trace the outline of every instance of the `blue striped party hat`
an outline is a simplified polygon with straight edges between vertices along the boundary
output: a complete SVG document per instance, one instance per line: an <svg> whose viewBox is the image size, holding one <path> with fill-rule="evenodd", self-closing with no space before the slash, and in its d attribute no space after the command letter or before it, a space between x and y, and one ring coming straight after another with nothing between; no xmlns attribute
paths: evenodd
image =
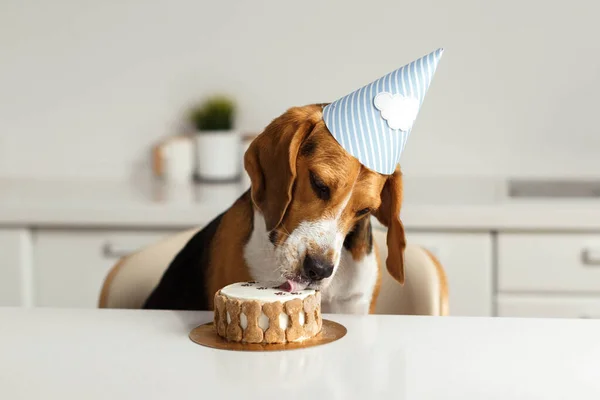
<svg viewBox="0 0 600 400"><path fill-rule="evenodd" d="M394 172L421 106L444 49L439 49L398 69L324 107L323 118L328 129L341 146L365 166L377 172L388 175Z"/></svg>

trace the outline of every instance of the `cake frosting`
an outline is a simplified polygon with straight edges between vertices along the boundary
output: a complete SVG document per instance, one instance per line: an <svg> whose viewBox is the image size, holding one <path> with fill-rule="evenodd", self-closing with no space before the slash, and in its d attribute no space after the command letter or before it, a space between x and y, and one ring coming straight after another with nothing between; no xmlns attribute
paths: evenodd
<svg viewBox="0 0 600 400"><path fill-rule="evenodd" d="M240 282L224 287L215 294L215 311L214 320L217 332L221 336L231 341L254 343L276 343L295 342L305 340L318 334L322 326L320 292L309 289L287 292L280 289L277 283Z"/></svg>
<svg viewBox="0 0 600 400"><path fill-rule="evenodd" d="M239 283L231 284L221 289L221 293L229 298L233 298L243 300L253 300L265 302L282 301L286 301L295 299L299 299L303 300L310 295L314 295L316 291L311 289L307 289L295 292L287 292L279 288L276 283L239 282Z"/></svg>

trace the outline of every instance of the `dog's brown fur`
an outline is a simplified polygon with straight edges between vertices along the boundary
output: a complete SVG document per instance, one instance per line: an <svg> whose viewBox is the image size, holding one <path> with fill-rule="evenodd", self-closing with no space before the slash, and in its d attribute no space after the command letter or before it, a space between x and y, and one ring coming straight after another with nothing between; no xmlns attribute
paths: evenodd
<svg viewBox="0 0 600 400"><path fill-rule="evenodd" d="M252 231L253 225L253 209L249 193L247 193L236 201L233 205L223 216L220 226L215 235L214 241L211 250L211 267L207 274L207 285L208 292L213 294L225 286L232 283L252 280L243 256L243 249ZM213 307L213 297L211 296L208 301L212 310Z"/></svg>

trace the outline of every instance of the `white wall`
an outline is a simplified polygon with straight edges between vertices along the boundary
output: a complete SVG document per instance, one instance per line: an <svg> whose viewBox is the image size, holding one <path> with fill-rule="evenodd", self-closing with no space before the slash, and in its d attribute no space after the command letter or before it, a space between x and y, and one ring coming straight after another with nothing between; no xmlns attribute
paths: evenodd
<svg viewBox="0 0 600 400"><path fill-rule="evenodd" d="M492 1L317 1L241 1L156 0L104 1L57 0L45 2L5 1L0 2L0 175L51 177L61 176L124 177L147 158L148 147L154 140L175 130L183 108L193 100L217 89L234 93L240 104L239 128L257 131L287 107L306 103L331 101L440 46L447 48L402 160L406 173L535 174L600 174L600 136L597 131L600 79L600 26L596 20L600 7L596 1Z"/></svg>

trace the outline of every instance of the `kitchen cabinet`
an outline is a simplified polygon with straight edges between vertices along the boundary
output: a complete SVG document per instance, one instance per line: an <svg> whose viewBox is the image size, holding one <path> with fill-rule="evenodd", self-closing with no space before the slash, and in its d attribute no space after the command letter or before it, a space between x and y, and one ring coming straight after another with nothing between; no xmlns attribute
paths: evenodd
<svg viewBox="0 0 600 400"><path fill-rule="evenodd" d="M586 233L562 233L499 233L498 238L498 263L499 291L506 292L600 293L600 234Z"/></svg>
<svg viewBox="0 0 600 400"><path fill-rule="evenodd" d="M590 319L596 319L600 318L600 296L578 296L538 294L526 294L522 295L508 294L499 294L497 302L497 312L499 317L552 318L567 318Z"/></svg>
<svg viewBox="0 0 600 400"><path fill-rule="evenodd" d="M50 307L70 307L81 308L96 307L103 282L111 267L121 258L145 246L150 245L175 232L171 230L131 230L123 229L117 230L77 229L43 229L35 232L34 267L35 306Z"/></svg>
<svg viewBox="0 0 600 400"><path fill-rule="evenodd" d="M45 307L96 307L101 287L110 268L122 257L180 231L176 230L86 229L42 229L34 231L33 269L34 305ZM450 290L450 310L452 315L492 316L493 295L492 290L492 242L491 235L484 233L457 233L407 232L408 241L425 247L438 257L446 271Z"/></svg>
<svg viewBox="0 0 600 400"><path fill-rule="evenodd" d="M597 234L553 233L479 232L406 230L408 243L425 247L439 259L445 270L448 279L450 312L452 316L501 316L587 318L600 318L599 269L595 266ZM188 227L138 228L91 228L68 227L64 228L6 228L0 230L0 305L21 306L96 308L101 287L110 268L122 257L171 235L181 232ZM494 286L498 276L498 288Z"/></svg>
<svg viewBox="0 0 600 400"><path fill-rule="evenodd" d="M497 315L501 317L572 318L600 318L600 234L593 232L499 232L498 237L497 250L498 290L496 302Z"/></svg>
<svg viewBox="0 0 600 400"><path fill-rule="evenodd" d="M32 245L30 232L26 229L14 228L15 229L4 228L0 230L0 306L27 306L31 305L31 293L32 289L31 278L31 251Z"/></svg>
<svg viewBox="0 0 600 400"><path fill-rule="evenodd" d="M600 318L597 299L600 295L600 206L595 202L515 198L506 196L506 180L440 177L406 179L402 217L409 242L426 247L440 260L448 277L450 316L506 316ZM205 184L189 185L155 181L47 180L0 179L0 306L96 307L100 289L108 271L120 257L175 233L204 225L230 206L248 188L248 184Z"/></svg>
<svg viewBox="0 0 600 400"><path fill-rule="evenodd" d="M448 281L450 314L457 316L491 316L493 312L493 236L489 233L474 233L452 232L443 233L431 232L413 232L407 231L407 243L417 244L431 251L439 260L445 270Z"/></svg>

